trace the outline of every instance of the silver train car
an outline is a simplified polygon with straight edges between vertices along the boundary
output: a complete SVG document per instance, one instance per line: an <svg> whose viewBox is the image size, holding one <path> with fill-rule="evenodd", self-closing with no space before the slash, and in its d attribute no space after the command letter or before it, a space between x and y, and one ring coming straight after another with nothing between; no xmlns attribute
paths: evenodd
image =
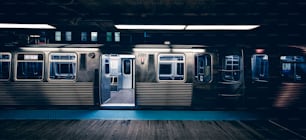
<svg viewBox="0 0 306 140"><path fill-rule="evenodd" d="M143 44L127 46L94 44L44 44L2 49L0 53L0 107L23 107L27 106L36 107L57 107L64 106L111 108L150 109L154 108L197 109L250 108L283 108L291 106L306 106L300 101L304 100L302 92L305 91L305 53L302 47L285 47L276 52L266 48L212 47L201 45L155 45ZM288 101L296 103L291 105L284 103ZM280 98L286 98L280 102Z"/></svg>

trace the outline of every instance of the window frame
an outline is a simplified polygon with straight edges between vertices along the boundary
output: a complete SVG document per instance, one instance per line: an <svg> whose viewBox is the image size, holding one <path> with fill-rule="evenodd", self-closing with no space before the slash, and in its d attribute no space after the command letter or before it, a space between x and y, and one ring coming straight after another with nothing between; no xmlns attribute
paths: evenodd
<svg viewBox="0 0 306 140"><path fill-rule="evenodd" d="M200 80L196 80L196 82L206 84L212 83L213 79L213 59L211 54L205 53L201 53L203 54L198 54L194 56L198 59L197 60L195 63L197 63L197 67L193 70L197 69L197 71L195 71L195 76L198 76L199 71L198 70L198 65L199 67L198 61L199 61L198 57L200 56L204 56L205 55L210 57L210 80L207 82L201 82Z"/></svg>
<svg viewBox="0 0 306 140"><path fill-rule="evenodd" d="M0 52L0 55L4 54L5 55L9 55L9 60L6 60L0 59L0 62L9 62L9 74L8 79L0 79L0 81L9 81L11 78L11 71L12 67L11 69L12 65L12 54L8 52Z"/></svg>
<svg viewBox="0 0 306 140"><path fill-rule="evenodd" d="M156 75L157 77L157 81L160 82L176 82L180 81L181 82L185 82L186 80L186 73L187 75L186 70L187 72L186 63L186 59L185 54L158 54L157 71L156 69L157 73ZM184 68L183 79L181 80L174 80L176 79L170 80L160 80L160 64L162 64L161 61L160 60L161 56L182 56L183 58L183 60L181 61L171 61L173 60L162 61L162 62L166 62L171 63L171 65L173 68L172 64L174 64L176 68L175 70L171 69L171 75L175 74L176 76L177 74L177 64L181 62L184 64Z"/></svg>
<svg viewBox="0 0 306 140"><path fill-rule="evenodd" d="M222 57L222 61L221 65L222 63L221 76L221 81L224 82L229 83L227 82L232 83L240 82L241 80L241 73L242 69L241 71L242 59L241 61L242 57L242 56L235 54L227 54L229 55L224 55L223 59ZM235 72L239 72L239 78L238 80L232 79L234 80L227 80L226 81L225 76L227 72L233 73ZM226 61L226 57L229 56L234 56L230 59L232 63L228 63L228 61ZM234 63L236 61L233 61L235 56L238 56L238 64ZM238 65L238 69L234 69L234 68L237 64ZM231 69L227 69L227 66L231 66ZM234 76L233 77L234 79Z"/></svg>
<svg viewBox="0 0 306 140"><path fill-rule="evenodd" d="M45 72L45 54L42 52L19 52L21 53L16 53L15 56L15 61L14 80L16 81L42 81L44 80ZM17 78L18 66L18 62L21 62L19 61L24 62L42 62L42 78L40 79L19 79ZM18 56L19 54L30 55L37 55L42 54L43 56L43 60L18 60Z"/></svg>
<svg viewBox="0 0 306 140"><path fill-rule="evenodd" d="M63 53L59 52L50 52L49 55L48 68L48 72L47 77L48 81L77 81L78 65L78 57L77 53L73 52L67 52ZM54 79L50 78L51 70L50 71L51 67L51 63L53 62L75 62L75 78L73 79ZM75 56L75 60L53 60L51 59L52 55L66 56L64 55L67 54L73 54Z"/></svg>

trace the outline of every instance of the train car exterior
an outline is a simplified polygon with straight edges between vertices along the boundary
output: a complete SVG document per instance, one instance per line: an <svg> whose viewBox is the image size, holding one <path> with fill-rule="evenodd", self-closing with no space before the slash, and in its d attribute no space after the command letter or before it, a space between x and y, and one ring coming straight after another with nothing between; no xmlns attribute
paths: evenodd
<svg viewBox="0 0 306 140"><path fill-rule="evenodd" d="M100 57L99 45L84 45L80 47L80 45L70 45L56 44L44 46L37 46L21 47L11 50L5 50L0 53L1 63L1 74L0 105L9 106L9 105L28 106L42 106L65 105L94 105L95 98L96 94L94 93L95 89L94 84L96 72L95 70L99 68L99 55Z"/></svg>
<svg viewBox="0 0 306 140"><path fill-rule="evenodd" d="M212 47L201 45L164 45L142 44L127 46L110 46L99 44L44 44L0 50L0 87L0 106L89 106L106 108L121 108L142 109L151 108L216 109L222 108L237 107L261 109L274 108L284 108L292 106L305 108L304 97L306 73L305 58L305 47L296 46L282 47L276 51L270 48L234 47Z"/></svg>
<svg viewBox="0 0 306 140"><path fill-rule="evenodd" d="M246 49L245 60L246 64L245 65L246 73L245 77L246 83L246 91L247 95L245 99L249 108L252 108L264 110L268 110L274 108L296 109L301 110L305 109L306 105L305 106L306 76L306 64L305 60L306 52L306 47L298 46L287 46L285 47L273 48L252 48Z"/></svg>

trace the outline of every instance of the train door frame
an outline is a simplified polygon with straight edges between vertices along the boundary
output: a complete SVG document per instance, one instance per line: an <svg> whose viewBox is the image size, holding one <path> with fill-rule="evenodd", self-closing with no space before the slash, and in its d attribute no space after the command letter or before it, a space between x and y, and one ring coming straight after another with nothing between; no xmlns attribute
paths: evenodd
<svg viewBox="0 0 306 140"><path fill-rule="evenodd" d="M125 107L135 107L135 55L125 54L102 54L100 59L99 86L99 95L100 106L104 108L111 107L120 107L118 108ZM124 73L125 68L124 61L127 61L125 60L129 60L129 74ZM127 85L123 84L128 81L126 80L130 80L129 85Z"/></svg>

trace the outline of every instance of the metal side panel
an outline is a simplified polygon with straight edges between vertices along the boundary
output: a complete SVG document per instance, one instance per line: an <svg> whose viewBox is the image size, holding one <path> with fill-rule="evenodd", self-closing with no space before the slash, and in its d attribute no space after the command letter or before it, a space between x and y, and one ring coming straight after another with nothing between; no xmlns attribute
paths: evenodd
<svg viewBox="0 0 306 140"><path fill-rule="evenodd" d="M192 84L190 83L147 83L137 82L136 85L136 102L138 106L189 106L191 105L192 95Z"/></svg>
<svg viewBox="0 0 306 140"><path fill-rule="evenodd" d="M93 82L36 82L0 82L0 105L94 105L93 92L94 88L93 86Z"/></svg>

